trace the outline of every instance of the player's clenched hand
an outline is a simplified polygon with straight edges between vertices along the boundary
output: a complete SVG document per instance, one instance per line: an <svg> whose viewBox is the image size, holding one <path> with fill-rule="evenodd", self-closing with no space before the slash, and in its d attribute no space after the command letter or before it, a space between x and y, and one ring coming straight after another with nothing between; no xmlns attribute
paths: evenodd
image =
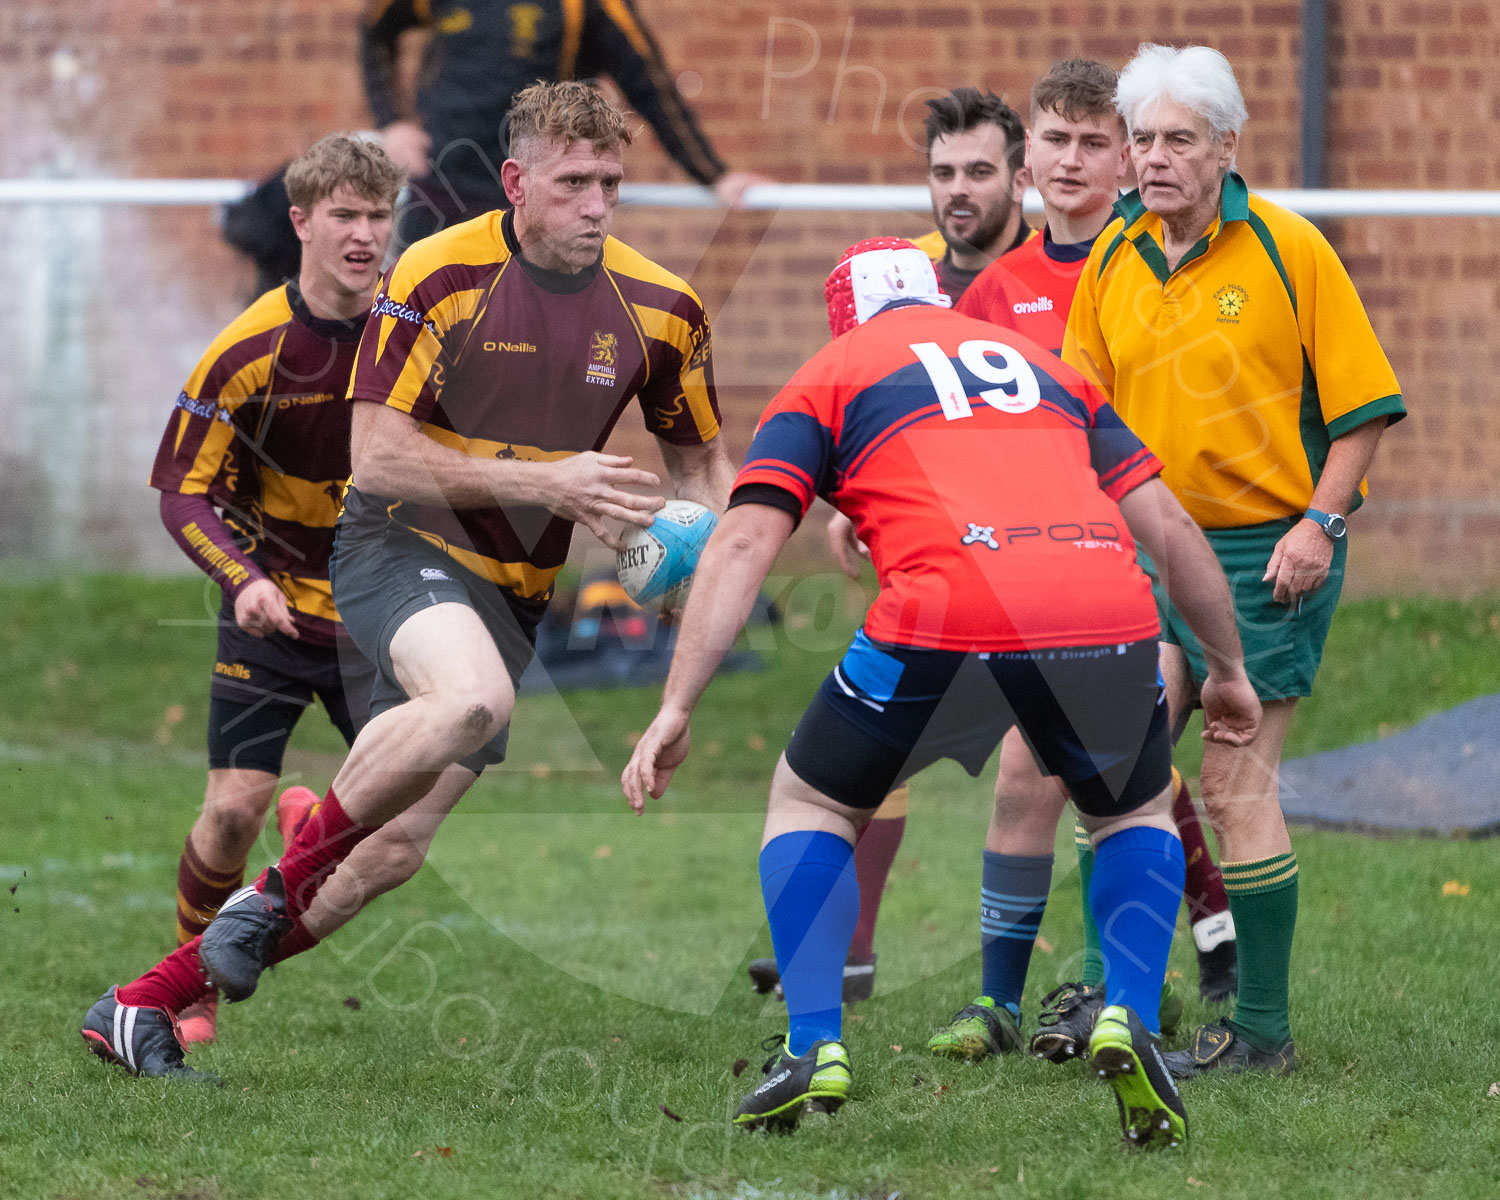
<svg viewBox="0 0 1500 1200"><path fill-rule="evenodd" d="M1262 581L1274 581L1273 597L1277 602L1291 606L1318 589L1326 580L1333 556L1333 544L1317 525L1307 520L1301 520L1279 540L1274 549Z"/></svg>
<svg viewBox="0 0 1500 1200"><path fill-rule="evenodd" d="M565 519L583 524L614 550L621 549L622 538L611 531L608 521L622 521L643 527L651 526L653 513L666 503L660 495L640 495L624 489L631 487L660 487L660 479L651 472L632 468L632 458L589 451L549 464L551 470L547 494L541 502L553 513Z"/></svg>
<svg viewBox="0 0 1500 1200"><path fill-rule="evenodd" d="M835 512L827 527L827 533L830 549L842 570L849 578L859 580L861 573L862 559L869 559L869 548L858 538L852 521L841 512Z"/></svg>
<svg viewBox="0 0 1500 1200"><path fill-rule="evenodd" d="M285 595L275 583L268 579L260 579L249 584L238 593L235 600L235 619L239 628L253 636L262 638L274 630L294 639L298 636Z"/></svg>
<svg viewBox="0 0 1500 1200"><path fill-rule="evenodd" d="M654 799L660 799L677 768L687 757L690 746L689 714L673 709L662 709L636 745L622 776L622 788L633 810L638 814L643 812L647 795Z"/></svg>
<svg viewBox="0 0 1500 1200"><path fill-rule="evenodd" d="M1259 729L1262 713L1261 705L1243 668L1233 672L1211 670L1200 692L1204 715L1204 727L1202 735L1205 740L1235 746L1244 746L1253 741Z"/></svg>

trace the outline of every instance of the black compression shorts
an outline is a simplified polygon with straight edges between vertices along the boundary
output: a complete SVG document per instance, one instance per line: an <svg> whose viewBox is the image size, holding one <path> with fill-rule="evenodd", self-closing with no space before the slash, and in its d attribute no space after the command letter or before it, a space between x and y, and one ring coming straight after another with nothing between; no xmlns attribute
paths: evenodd
<svg viewBox="0 0 1500 1200"><path fill-rule="evenodd" d="M893 787L942 757L952 758L976 777L1008 728L1017 724L1044 772L1064 779L1079 810L1096 818L1128 814L1161 792L1170 783L1171 747L1155 638L1128 644L985 653L933 650L873 642L861 630L841 662L824 681L794 733L786 753L788 764L802 780L840 803L865 810L877 807Z"/></svg>
<svg viewBox="0 0 1500 1200"><path fill-rule="evenodd" d="M279 776L288 740L303 712L317 698L349 744L370 715L370 694L375 672L368 660L345 638L336 646L314 645L273 632L259 639L238 628L231 603L221 608L217 655L211 684L208 741L210 767L260 770Z"/></svg>

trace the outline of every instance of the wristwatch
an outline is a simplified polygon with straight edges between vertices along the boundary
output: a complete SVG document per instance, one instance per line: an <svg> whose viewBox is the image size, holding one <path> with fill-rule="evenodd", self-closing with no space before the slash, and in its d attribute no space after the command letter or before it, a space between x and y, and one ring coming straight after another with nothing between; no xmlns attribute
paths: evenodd
<svg viewBox="0 0 1500 1200"><path fill-rule="evenodd" d="M1344 516L1337 514L1331 514L1310 508L1304 514L1305 518L1315 523L1330 540L1336 542L1345 538L1347 531L1347 524Z"/></svg>

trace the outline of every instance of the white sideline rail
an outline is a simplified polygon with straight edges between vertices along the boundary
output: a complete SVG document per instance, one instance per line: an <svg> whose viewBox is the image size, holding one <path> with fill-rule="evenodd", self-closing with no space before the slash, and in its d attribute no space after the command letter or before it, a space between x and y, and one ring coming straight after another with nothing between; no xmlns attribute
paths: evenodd
<svg viewBox="0 0 1500 1200"><path fill-rule="evenodd" d="M229 203L243 196L253 184L231 179L0 179L0 207L26 204L81 205L202 206ZM1500 191L1448 190L1267 189L1259 193L1267 199L1311 218L1366 217L1500 217ZM848 212L904 211L924 214L931 206L925 186L871 185L772 184L751 186L743 197L743 207L754 210ZM716 208L717 202L709 191L691 184L623 184L621 202L635 206L670 208ZM1026 210L1040 212L1040 198L1034 189L1027 192Z"/></svg>

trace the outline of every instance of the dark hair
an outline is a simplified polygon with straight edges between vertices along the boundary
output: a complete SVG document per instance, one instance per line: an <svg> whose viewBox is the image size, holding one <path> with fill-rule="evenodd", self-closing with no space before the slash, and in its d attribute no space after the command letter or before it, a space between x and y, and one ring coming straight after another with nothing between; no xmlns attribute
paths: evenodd
<svg viewBox="0 0 1500 1200"><path fill-rule="evenodd" d="M991 92L971 87L960 87L953 90L945 96L927 101L928 113L924 125L928 152L936 138L966 132L985 123L996 125L1005 135L1007 165L1013 172L1021 166L1024 158L1024 128L1020 117L1003 99Z"/></svg>
<svg viewBox="0 0 1500 1200"><path fill-rule="evenodd" d="M1037 80L1031 93L1030 118L1033 125L1041 111L1049 111L1070 122L1117 115L1114 99L1119 76L1114 70L1102 62L1086 59L1068 59L1054 63L1047 73Z"/></svg>

